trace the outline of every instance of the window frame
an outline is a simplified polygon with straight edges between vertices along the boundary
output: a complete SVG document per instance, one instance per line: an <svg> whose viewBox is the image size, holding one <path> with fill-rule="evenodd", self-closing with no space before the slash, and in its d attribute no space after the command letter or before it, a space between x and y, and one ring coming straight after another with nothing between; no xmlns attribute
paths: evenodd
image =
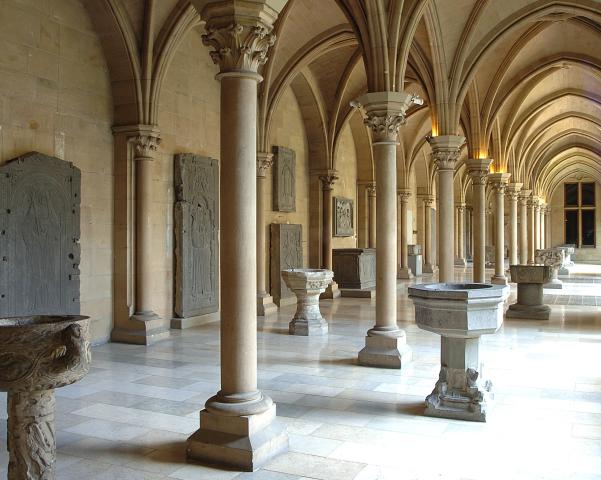
<svg viewBox="0 0 601 480"><path fill-rule="evenodd" d="M564 239L564 243L567 243L567 211L577 211L577 237L576 248L589 249L597 247L597 236L596 232L597 218L596 210L597 196L597 189L595 181L589 181L583 182L579 181L577 182L564 182L564 196L563 209L564 213L563 217L564 221L563 235ZM583 229L582 215L583 211L593 211L594 224L595 228L593 233L594 239L594 245L583 245L583 238L582 227ZM595 201L593 206L582 206L582 184L593 184L593 194ZM566 200L566 185L577 185L577 205L567 205Z"/></svg>

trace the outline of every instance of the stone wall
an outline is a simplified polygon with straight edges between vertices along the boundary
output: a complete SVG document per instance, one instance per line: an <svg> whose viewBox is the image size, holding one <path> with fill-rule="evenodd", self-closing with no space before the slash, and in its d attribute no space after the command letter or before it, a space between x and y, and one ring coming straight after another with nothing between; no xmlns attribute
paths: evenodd
<svg viewBox="0 0 601 480"><path fill-rule="evenodd" d="M272 189L273 185L272 169L268 170L265 182L265 192L264 205L266 210L265 214L266 248L266 272L270 272L269 259L270 255L269 234L269 224L274 223L302 224L302 232L303 262L306 267L309 256L308 226L309 222L309 167L308 150L304 124L298 104L292 90L288 89L284 94L274 114L271 133L270 144L287 147L295 151L296 165L296 212L277 212L273 211Z"/></svg>
<svg viewBox="0 0 601 480"><path fill-rule="evenodd" d="M81 170L81 312L92 317L92 335L95 342L105 341L110 334L112 313L113 249L112 234L113 212L113 182L112 97L109 77L101 46L82 3L73 1L33 2L2 0L0 4L0 17L2 21L0 32L0 146L0 164L29 151L36 151L70 161Z"/></svg>
<svg viewBox="0 0 601 480"><path fill-rule="evenodd" d="M333 248L353 248L357 246L357 234L358 230L357 217L358 204L357 199L357 159L354 142L351 130L347 123L342 131L338 146L336 153L335 164L335 168L338 172L339 179L334 185L333 196L345 197L353 200L354 230L354 235L347 237L333 237L332 244Z"/></svg>
<svg viewBox="0 0 601 480"><path fill-rule="evenodd" d="M214 78L218 71L211 59L208 50L202 43L200 30L191 30L184 38L168 69L161 91L159 114L159 123L162 141L157 159L154 163L154 194L155 202L153 206L155 235L153 269L155 273L152 286L154 301L153 310L164 318L171 318L173 314L174 260L173 212L174 202L174 154L187 152L220 160L220 83Z"/></svg>

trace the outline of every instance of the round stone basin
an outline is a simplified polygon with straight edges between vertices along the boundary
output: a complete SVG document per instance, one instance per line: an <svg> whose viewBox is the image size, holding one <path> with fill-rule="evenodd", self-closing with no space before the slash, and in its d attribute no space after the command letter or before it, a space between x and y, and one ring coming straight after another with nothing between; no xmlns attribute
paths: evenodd
<svg viewBox="0 0 601 480"><path fill-rule="evenodd" d="M0 391L19 391L48 390L73 383L85 375L89 369L90 359L89 326L89 317L81 316L65 316L49 315L0 318Z"/></svg>

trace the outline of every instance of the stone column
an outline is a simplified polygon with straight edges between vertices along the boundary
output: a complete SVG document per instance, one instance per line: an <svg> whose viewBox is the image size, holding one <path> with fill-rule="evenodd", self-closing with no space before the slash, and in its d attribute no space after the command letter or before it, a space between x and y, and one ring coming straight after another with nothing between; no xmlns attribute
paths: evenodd
<svg viewBox="0 0 601 480"><path fill-rule="evenodd" d="M473 211L473 282L485 283L485 256L486 234L486 200L485 189L488 172L492 159L468 159L466 163L467 168L472 180L473 195L472 193Z"/></svg>
<svg viewBox="0 0 601 480"><path fill-rule="evenodd" d="M454 239L454 196L453 179L455 164L460 153L460 149L465 141L465 137L453 135L446 135L428 138L432 151L432 156L437 166L438 182L438 199L439 203L438 220L438 236L439 240L437 243L439 255L439 282L454 282L454 241L443 241L443 237L447 239Z"/></svg>
<svg viewBox="0 0 601 480"><path fill-rule="evenodd" d="M413 96L397 92L370 92L360 97L357 102L362 108L366 124L371 130L378 200L377 217L376 288L376 325L366 333L366 346L359 352L358 359L361 365L391 368L399 368L410 359L411 352L406 343L406 333L397 326L397 223L396 152L398 131L405 118L405 110L415 101Z"/></svg>
<svg viewBox="0 0 601 480"><path fill-rule="evenodd" d="M408 235L407 226L408 206L408 202L411 196L411 190L399 190L398 195L401 208L401 212L399 216L400 229L399 250L398 248L399 259L398 264L399 262L398 279L410 279L414 277L408 266Z"/></svg>
<svg viewBox="0 0 601 480"><path fill-rule="evenodd" d="M221 308L221 390L208 400L200 414L200 427L187 441L187 455L189 459L215 464L224 464L231 468L252 471L288 448L288 438L285 428L276 418L276 407L272 400L257 388L257 304L256 182L250 181L256 174L257 85L263 78L257 73L260 65L265 62L268 49L276 41L271 31L278 13L269 2L246 4L242 7L230 1L224 10L224 2L208 3L199 0L192 3L199 9L201 18L206 21L206 33L202 41L214 49L211 56L220 69L217 79L221 82L221 111L220 134L221 156L220 195L221 203L221 250L220 261L221 281L228 289L222 289Z"/></svg>
<svg viewBox="0 0 601 480"><path fill-rule="evenodd" d="M547 205L547 208L545 208L545 244L546 248L551 248L551 205Z"/></svg>
<svg viewBox="0 0 601 480"><path fill-rule="evenodd" d="M137 126L114 127L115 136L125 136L133 148L131 148L133 162L132 167L134 179L133 225L135 226L135 236L133 259L133 308L128 321L115 323L111 336L111 341L136 344L150 345L169 336L169 322L153 312L153 288L152 281L155 276L152 270L152 262L154 257L153 246L154 235L158 233L153 231L154 194L153 189L153 165L160 142L160 134L156 127L149 125L136 125Z"/></svg>
<svg viewBox="0 0 601 480"><path fill-rule="evenodd" d="M264 196L266 177L266 173L273 164L273 154L264 152L258 152L257 155L257 316L267 316L278 311L277 305L273 303L273 297L268 293L266 269L266 249L267 245L266 238L265 211L265 201Z"/></svg>
<svg viewBox="0 0 601 480"><path fill-rule="evenodd" d="M428 196L423 199L424 203L424 258L423 273L435 273L438 271L437 267L433 264L432 238L431 208L434 204L435 200L433 196Z"/></svg>
<svg viewBox="0 0 601 480"><path fill-rule="evenodd" d="M528 222L528 200L530 196L531 190L526 190L522 189L519 194L520 218L519 248L519 263L525 266L528 262L528 239L529 235Z"/></svg>
<svg viewBox="0 0 601 480"><path fill-rule="evenodd" d="M521 183L509 183L506 188L507 195L509 202L509 265L515 265L519 263L518 256L518 195L522 185Z"/></svg>
<svg viewBox="0 0 601 480"><path fill-rule="evenodd" d="M367 187L369 207L369 220L368 218L369 226L369 248L376 248L376 189L375 185L371 185Z"/></svg>
<svg viewBox="0 0 601 480"><path fill-rule="evenodd" d="M495 231L495 271L490 283L506 285L508 282L505 274L504 257L504 199L506 186L509 181L511 174L507 173L493 173L488 176L489 181L493 186L495 197L495 220L496 224Z"/></svg>
<svg viewBox="0 0 601 480"><path fill-rule="evenodd" d="M466 208L465 203L461 203L456 207L457 213L457 240L458 244L457 251L457 256L455 260L455 266L466 267L465 250L465 210Z"/></svg>
<svg viewBox="0 0 601 480"><path fill-rule="evenodd" d="M322 267L328 270L332 270L332 252L333 200L332 194L334 183L338 180L337 171L330 171L319 177L322 184L322 200L323 213L322 236ZM321 294L321 298L337 298L341 296L341 293L336 282L332 281L327 287L324 293Z"/></svg>
<svg viewBox="0 0 601 480"><path fill-rule="evenodd" d="M535 262L534 258L535 254L536 246L536 222L535 218L537 214L536 209L537 204L538 206L538 198L535 196L530 196L528 199L528 264L534 264Z"/></svg>
<svg viewBox="0 0 601 480"><path fill-rule="evenodd" d="M547 208L545 204L542 204L540 208L540 244L538 248L543 249L547 248L545 240L546 240L545 235L545 214L546 208Z"/></svg>
<svg viewBox="0 0 601 480"><path fill-rule="evenodd" d="M535 211L534 216L534 249L536 250L541 248L540 224L541 214L540 212L541 206L540 200L537 196L536 202L534 208Z"/></svg>

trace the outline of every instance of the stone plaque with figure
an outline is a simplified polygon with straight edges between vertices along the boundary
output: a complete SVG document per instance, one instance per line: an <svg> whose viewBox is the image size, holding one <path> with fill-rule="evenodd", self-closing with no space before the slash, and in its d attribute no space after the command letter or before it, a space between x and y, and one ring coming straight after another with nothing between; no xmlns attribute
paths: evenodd
<svg viewBox="0 0 601 480"><path fill-rule="evenodd" d="M292 212L296 211L295 204L296 198L295 183L296 179L295 164L295 154L294 150L280 146L273 146L274 159L273 178L273 207L274 211L285 212Z"/></svg>
<svg viewBox="0 0 601 480"><path fill-rule="evenodd" d="M271 293L275 303L279 306L294 303L296 298L294 294L286 285L281 275L282 270L293 268L301 268L303 264L302 237L302 226L299 224L271 224L270 229L271 243L270 241L271 289Z"/></svg>
<svg viewBox="0 0 601 480"><path fill-rule="evenodd" d="M36 152L31 152L10 161L0 168L0 316L57 315L67 315L80 314L80 214L81 180L80 170L69 162Z"/></svg>
<svg viewBox="0 0 601 480"><path fill-rule="evenodd" d="M218 241L219 227L219 165L217 160L192 154L177 154L175 158L174 178L176 201L174 209L175 226L175 315L180 318L187 318L217 312L219 308L219 245Z"/></svg>
<svg viewBox="0 0 601 480"><path fill-rule="evenodd" d="M354 223L353 200L351 199L340 197L334 197L334 236L341 237L354 236Z"/></svg>

